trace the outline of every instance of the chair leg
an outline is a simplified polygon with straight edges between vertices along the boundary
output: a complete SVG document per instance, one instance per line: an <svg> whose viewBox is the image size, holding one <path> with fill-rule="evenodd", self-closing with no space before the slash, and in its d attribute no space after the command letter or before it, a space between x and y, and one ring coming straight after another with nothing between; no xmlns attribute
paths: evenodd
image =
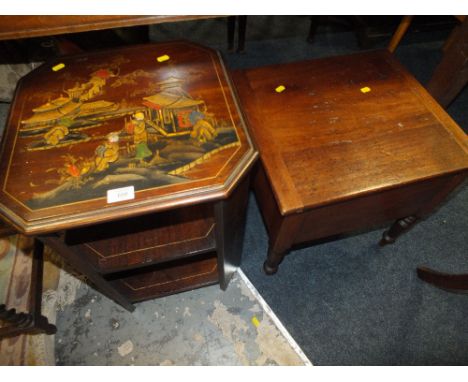
<svg viewBox="0 0 468 382"><path fill-rule="evenodd" d="M227 19L227 27L228 47L228 51L233 51L234 47L234 36L235 32L236 16L229 16Z"/></svg>
<svg viewBox="0 0 468 382"><path fill-rule="evenodd" d="M369 49L373 46L369 38L368 31L368 26L364 19L360 16L352 16L351 19L352 24L355 31L356 36L359 48L364 49Z"/></svg>
<svg viewBox="0 0 468 382"><path fill-rule="evenodd" d="M307 42L309 43L313 43L315 39L316 32L320 23L321 16L317 16L319 15L315 16L310 16L310 23L309 32L307 38Z"/></svg>
<svg viewBox="0 0 468 382"><path fill-rule="evenodd" d="M409 216L398 220L390 227L390 229L384 232L381 240L379 243L380 247L388 244L393 244L399 236L406 232L418 221L418 217L414 215Z"/></svg>
<svg viewBox="0 0 468 382"><path fill-rule="evenodd" d="M31 276L29 299L29 307L30 313L16 312L16 309L7 309L4 304L0 304L0 319L10 324L0 329L0 338L9 337L27 333L34 334L44 333L49 334L55 334L57 329L54 325L49 323L47 318L41 314L42 287L43 271L43 244L35 238L32 263Z"/></svg>
<svg viewBox="0 0 468 382"><path fill-rule="evenodd" d="M393 53L403 37L408 29L414 16L404 16L397 29L393 35L391 40L387 48L391 53Z"/></svg>
<svg viewBox="0 0 468 382"><path fill-rule="evenodd" d="M247 21L247 16L243 15L245 16L238 16L238 23L239 27L238 34L238 47L237 52L240 53L244 52L245 44L246 29Z"/></svg>

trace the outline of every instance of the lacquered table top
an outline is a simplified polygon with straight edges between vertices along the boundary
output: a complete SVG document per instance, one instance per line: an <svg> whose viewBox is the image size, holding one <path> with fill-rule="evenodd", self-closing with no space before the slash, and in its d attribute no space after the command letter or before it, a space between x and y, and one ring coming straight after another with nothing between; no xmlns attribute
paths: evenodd
<svg viewBox="0 0 468 382"><path fill-rule="evenodd" d="M18 86L4 134L0 163L0 212L17 228L28 233L46 232L115 219L226 197L255 159L256 153L249 139L221 59L215 51L184 42L135 46L111 51L64 57L43 65L22 79Z"/></svg>

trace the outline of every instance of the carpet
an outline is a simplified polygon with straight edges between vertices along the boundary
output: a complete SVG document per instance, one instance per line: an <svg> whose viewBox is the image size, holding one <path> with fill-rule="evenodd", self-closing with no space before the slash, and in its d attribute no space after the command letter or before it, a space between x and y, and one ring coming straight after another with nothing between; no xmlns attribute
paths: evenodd
<svg viewBox="0 0 468 382"><path fill-rule="evenodd" d="M44 286L42 313L57 326L57 335L22 335L0 340L0 365L167 365L254 365L259 366L282 365L312 365L243 273L237 273L231 282L228 290L224 292L216 285L137 304L136 311L130 313L89 286L84 278L67 268L54 253L45 247ZM31 265L32 239L20 235L0 239L0 301L20 311L27 309Z"/></svg>

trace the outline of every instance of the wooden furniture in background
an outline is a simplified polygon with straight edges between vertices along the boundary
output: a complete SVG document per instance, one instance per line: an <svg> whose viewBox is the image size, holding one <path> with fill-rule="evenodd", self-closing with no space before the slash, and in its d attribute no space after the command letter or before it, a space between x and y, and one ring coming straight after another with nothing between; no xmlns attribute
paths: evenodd
<svg viewBox="0 0 468 382"><path fill-rule="evenodd" d="M0 16L0 40L56 35L80 32L113 28L119 28L154 24L189 20L210 18L219 16L169 15L127 15L123 16L109 15L78 15L76 16Z"/></svg>
<svg viewBox="0 0 468 382"><path fill-rule="evenodd" d="M443 49L443 56L426 87L429 93L445 108L452 102L468 82L468 61L466 58L468 55L468 18L465 16L455 16L461 24L456 26L445 43ZM408 29L414 16L404 16L392 38L387 48L391 52L393 53Z"/></svg>
<svg viewBox="0 0 468 382"><path fill-rule="evenodd" d="M21 334L40 334L38 333L52 334L56 334L56 327L48 322L48 319L42 315L41 311L43 272L43 244L39 241L35 239L33 253L30 285L29 290L29 313L17 312L15 308L8 309L5 304L0 304L0 321L6 323L0 329L0 339Z"/></svg>
<svg viewBox="0 0 468 382"><path fill-rule="evenodd" d="M414 16L403 16L402 20L398 26L397 29L393 35L387 49L392 53L394 52L404 36L410 26Z"/></svg>
<svg viewBox="0 0 468 382"><path fill-rule="evenodd" d="M236 52L240 53L244 52L245 46L245 41L247 21L247 16L246 15L242 16L230 16L227 18L228 28L228 51L234 51L234 44L236 24L238 25L238 42Z"/></svg>
<svg viewBox="0 0 468 382"><path fill-rule="evenodd" d="M468 169L467 140L465 134L418 82L387 51L380 51L251 69L235 73L234 78L241 102L260 154L260 161L253 180L255 192L269 235L269 248L264 268L267 274L274 274L284 257L294 245L377 226L396 220L390 229L384 233L381 244L391 243L419 219L430 213L466 178Z"/></svg>
<svg viewBox="0 0 468 382"><path fill-rule="evenodd" d="M148 38L143 30L135 30L134 33L128 33L137 27L142 28L157 24L214 18L223 16L195 15L155 15L151 16L145 15L136 16L96 15L66 16L0 16L0 40L6 40L50 36L59 36L65 34L94 31L98 30L126 28L124 33L118 34L125 41L129 39L133 42L146 43ZM227 16L227 38L229 50L234 50L234 41L236 25L238 25L238 39L237 52L244 52L247 16ZM69 50L67 46L69 41L62 37L57 37L56 41L63 50Z"/></svg>
<svg viewBox="0 0 468 382"><path fill-rule="evenodd" d="M38 68L19 82L5 131L0 159L0 214L21 233L34 236L50 247L90 280L100 291L129 310L134 310L133 302L217 283L224 289L240 261L249 182L249 170L257 155L245 128L229 79L219 55L213 50L194 44L176 42L142 45L102 52L61 57Z"/></svg>
<svg viewBox="0 0 468 382"><path fill-rule="evenodd" d="M443 56L440 62L436 68L427 86L428 91L443 107L447 107L456 97L468 82L468 18L464 17L461 24L454 29L443 52Z"/></svg>
<svg viewBox="0 0 468 382"><path fill-rule="evenodd" d="M468 82L468 45L468 20L466 16L455 16L461 24L456 26L445 43L443 49L443 56L441 61L436 68L427 86L428 92L444 107L448 107ZM421 266L417 268L417 274L420 279L442 289L458 293L462 292L464 293L468 292L468 274L462 274L453 275L439 272L430 268ZM414 16L404 16L388 47L390 52L394 52L410 25Z"/></svg>
<svg viewBox="0 0 468 382"><path fill-rule="evenodd" d="M53 334L56 332L56 327L48 322L47 318L41 314L42 291L43 277L43 244L35 239L32 257L32 262L30 284L29 291L28 312L19 312L14 308L8 309L6 304L0 303L0 319L4 324L0 329L0 339L21 334L36 334L40 333ZM0 218L0 238L15 234L17 232Z"/></svg>
<svg viewBox="0 0 468 382"><path fill-rule="evenodd" d="M405 35L411 24L415 16L403 16L403 17L392 37L387 47L387 48L392 54L395 51L402 39ZM454 36L454 33L452 33L449 37L444 45L444 49L449 46ZM454 16L458 21L462 23L466 20L466 16ZM455 33L459 27L457 26L454 31Z"/></svg>
<svg viewBox="0 0 468 382"><path fill-rule="evenodd" d="M340 25L347 28L352 28L355 34L358 46L362 49L370 49L372 45L368 33L369 27L363 17L358 15L346 16L320 16L316 15L314 16L310 16L310 23L309 30L307 38L307 42L313 43L315 39L316 32L320 24L333 24Z"/></svg>

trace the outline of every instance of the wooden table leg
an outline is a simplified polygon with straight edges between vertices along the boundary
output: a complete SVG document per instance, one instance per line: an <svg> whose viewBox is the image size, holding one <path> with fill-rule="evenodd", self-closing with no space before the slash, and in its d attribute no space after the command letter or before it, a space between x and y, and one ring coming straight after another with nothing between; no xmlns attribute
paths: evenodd
<svg viewBox="0 0 468 382"><path fill-rule="evenodd" d="M451 39L450 46L445 50L441 61L436 68L427 86L429 92L443 107L447 107L455 98L468 82L468 17L464 22L458 27Z"/></svg>
<svg viewBox="0 0 468 382"><path fill-rule="evenodd" d="M307 38L307 42L309 43L313 43L315 39L316 33L317 30L321 20L320 19L324 16L317 15L313 15L315 16L310 16L310 23L309 30Z"/></svg>
<svg viewBox="0 0 468 382"><path fill-rule="evenodd" d="M80 256L80 244L74 245L67 245L64 240L64 235L48 235L44 236L40 236L38 239L48 246L61 256L74 268L85 276L96 286L99 291L122 306L129 311L133 311L135 308L131 302L119 292L99 273L94 268L94 267Z"/></svg>
<svg viewBox="0 0 468 382"><path fill-rule="evenodd" d="M379 245L383 246L387 244L391 244L395 242L397 238L414 226L420 219L424 219L430 215L448 197L456 188L461 186L464 180L465 180L463 174L459 174L450 178L438 192L423 206L414 214L398 220L391 226L389 230L385 231Z"/></svg>
<svg viewBox="0 0 468 382"><path fill-rule="evenodd" d="M216 242L218 261L219 278L221 289L225 290L233 274L240 265L242 252L245 229L245 223L248 200L249 182L250 177L247 175L230 197L226 200L219 201L215 204L216 234Z"/></svg>
<svg viewBox="0 0 468 382"><path fill-rule="evenodd" d="M302 222L302 215L298 214L299 215L291 215L282 218L276 232L270 234L270 238L267 258L263 265L264 272L268 275L272 275L276 273L280 264L291 248L294 241L294 233L298 232L300 225Z"/></svg>
<svg viewBox="0 0 468 382"><path fill-rule="evenodd" d="M446 290L450 292L459 293L468 293L468 274L449 274L436 271L426 267L417 267L417 274L420 279L437 287Z"/></svg>
<svg viewBox="0 0 468 382"><path fill-rule="evenodd" d="M33 279L31 284L30 297L30 308L33 314L34 320L34 327L40 332L44 332L47 334L55 334L57 330L55 326L49 323L47 318L41 314L43 285L43 273L44 261L43 263L44 246L42 242L36 239L34 241L33 263L32 268Z"/></svg>
<svg viewBox="0 0 468 382"><path fill-rule="evenodd" d="M390 229L384 232L381 240L379 243L380 247L388 244L393 244L399 236L406 232L417 222L418 218L413 215L397 220L390 228Z"/></svg>
<svg viewBox="0 0 468 382"><path fill-rule="evenodd" d="M247 16L229 16L227 19L227 24L228 46L228 51L234 51L234 42L236 23L237 21L238 27L238 44L237 53L243 53L245 46L245 40L247 20Z"/></svg>

